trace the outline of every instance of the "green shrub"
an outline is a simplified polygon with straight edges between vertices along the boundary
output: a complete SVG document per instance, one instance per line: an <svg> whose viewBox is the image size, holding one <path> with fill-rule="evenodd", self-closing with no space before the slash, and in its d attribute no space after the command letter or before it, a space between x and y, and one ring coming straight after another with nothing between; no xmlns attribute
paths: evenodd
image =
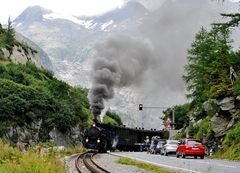
<svg viewBox="0 0 240 173"><path fill-rule="evenodd" d="M109 110L106 112L106 116L107 116L116 121L118 125L122 125L123 124L121 119L119 115L115 112L111 110Z"/></svg>
<svg viewBox="0 0 240 173"><path fill-rule="evenodd" d="M229 84L223 83L219 83L221 84L211 86L211 88L209 92L209 98L214 98L212 99L217 98L217 99L219 98L223 98L227 96L229 96L233 94L233 91L229 88L231 88L231 85Z"/></svg>
<svg viewBox="0 0 240 173"><path fill-rule="evenodd" d="M223 142L223 148L222 148L212 157L217 158L233 160L240 160L240 137L239 139L240 133L240 121L236 126L235 128L228 132Z"/></svg>
<svg viewBox="0 0 240 173"><path fill-rule="evenodd" d="M202 139L203 139L203 138L206 134L206 139L210 140L211 139L214 137L214 132L212 131L211 122L209 117L208 117L204 119L203 119L198 128L198 130L196 136L197 138Z"/></svg>
<svg viewBox="0 0 240 173"><path fill-rule="evenodd" d="M186 132L180 132L182 133L178 133L175 138L177 140L184 138L186 138Z"/></svg>
<svg viewBox="0 0 240 173"><path fill-rule="evenodd" d="M224 147L228 147L233 145L238 144L240 143L240 122L239 122L234 129L227 133L226 137L225 138L223 143Z"/></svg>
<svg viewBox="0 0 240 173"><path fill-rule="evenodd" d="M104 116L103 118L103 122L107 124L118 125L118 123L112 118L108 116Z"/></svg>
<svg viewBox="0 0 240 173"><path fill-rule="evenodd" d="M234 145L227 147L226 146L222 149L218 150L217 153L212 156L214 158L226 159L231 160L240 160L240 144L234 144Z"/></svg>
<svg viewBox="0 0 240 173"><path fill-rule="evenodd" d="M235 81L234 86L234 90L235 94L240 95L240 78L238 77L239 78Z"/></svg>

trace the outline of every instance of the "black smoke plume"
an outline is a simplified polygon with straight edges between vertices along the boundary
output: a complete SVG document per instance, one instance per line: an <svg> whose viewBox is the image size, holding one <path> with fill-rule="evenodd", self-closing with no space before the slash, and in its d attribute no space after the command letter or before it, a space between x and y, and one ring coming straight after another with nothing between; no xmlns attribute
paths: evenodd
<svg viewBox="0 0 240 173"><path fill-rule="evenodd" d="M93 64L93 78L92 89L90 90L89 97L91 108L93 114L95 119L99 116L104 108L104 101L113 98L114 94L114 88L128 86L141 83L142 76L154 63L155 59L153 53L153 49L151 45L147 40L139 39L124 35L116 35L109 38L104 43L100 43L95 46L96 52L97 50L96 57L97 57Z"/></svg>

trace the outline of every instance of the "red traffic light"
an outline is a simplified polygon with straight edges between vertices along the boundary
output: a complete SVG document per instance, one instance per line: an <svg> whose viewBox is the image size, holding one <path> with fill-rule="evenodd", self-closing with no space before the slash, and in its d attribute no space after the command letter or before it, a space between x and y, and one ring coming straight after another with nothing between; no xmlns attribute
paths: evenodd
<svg viewBox="0 0 240 173"><path fill-rule="evenodd" d="M143 110L143 104L139 104L139 110Z"/></svg>

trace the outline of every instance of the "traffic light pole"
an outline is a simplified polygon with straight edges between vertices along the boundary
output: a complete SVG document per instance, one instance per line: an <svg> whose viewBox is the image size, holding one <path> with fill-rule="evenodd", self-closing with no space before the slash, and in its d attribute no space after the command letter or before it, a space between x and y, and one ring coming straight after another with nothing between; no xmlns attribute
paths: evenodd
<svg viewBox="0 0 240 173"><path fill-rule="evenodd" d="M147 109L145 108L150 109L148 108L153 109L166 109L170 107L166 107L152 106L143 106L143 104L139 104L139 111L141 112L142 111L141 117L142 121L141 125L143 129L144 124L143 123L143 109ZM173 131L175 128L175 110L173 107L172 112L172 120L173 126L172 124Z"/></svg>

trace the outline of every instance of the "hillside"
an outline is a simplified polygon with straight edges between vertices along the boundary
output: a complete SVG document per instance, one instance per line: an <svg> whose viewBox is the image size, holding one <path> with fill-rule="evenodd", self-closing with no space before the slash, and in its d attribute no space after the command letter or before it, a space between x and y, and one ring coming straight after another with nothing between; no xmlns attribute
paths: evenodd
<svg viewBox="0 0 240 173"><path fill-rule="evenodd" d="M239 48L237 49L233 48L233 44L238 38L231 39L231 33L236 30L239 30L240 15L239 13L232 14L221 14L229 20L219 23L214 23L210 29L201 28L199 32L196 34L195 39L188 51L187 63L185 66L185 71L183 78L186 82L188 91L187 96L192 101L188 104L180 105L170 108L165 111L165 119L174 112L176 117L176 128L181 129L178 138L189 136L193 136L202 140L206 144L208 154L216 153L215 157L240 160L240 151L239 139L240 129L240 80L239 76L240 72L240 59Z"/></svg>
<svg viewBox="0 0 240 173"><path fill-rule="evenodd" d="M110 108L116 111L125 113L121 117L126 125L133 127L140 126L143 119L146 128L150 128L163 129L162 122L160 119L162 110L154 109L145 109L141 115L137 109L137 105L144 102L144 106L157 106L164 107L176 104L181 104L186 101L184 94L184 83L181 78L186 60L186 50L194 39L194 35L201 26L209 27L211 22L217 20L221 19L219 13L227 11L229 8L215 1L180 0L182 1L168 0L163 2L161 6L156 6L155 11L150 11L137 2L128 3L120 8L117 8L98 16L64 16L38 6L33 6L28 8L14 20L14 26L18 32L29 38L39 45L50 57L56 69L55 74L59 79L63 80L73 86L81 86L90 87L92 75L92 62L102 52L96 55L96 42L103 44L108 41L110 36L120 34L124 34L128 37L139 38L148 42L154 50L153 54L156 58L156 62L153 67L147 69L137 85L120 88L115 88L115 94L114 98L106 102L106 108ZM126 57L132 57L129 53L130 49L140 52L137 46L127 46L126 50L119 52L119 57L126 52ZM151 59L152 57L146 55L146 59ZM106 46L102 51L109 50ZM130 44L127 42L122 45ZM228 6L236 6L231 4ZM131 116L125 116L126 114Z"/></svg>
<svg viewBox="0 0 240 173"><path fill-rule="evenodd" d="M52 73L42 68L38 68L34 63L36 62L28 58L24 59L24 57L30 57L29 52L24 50L28 50L35 51L27 45L21 45L21 43L14 38L14 30L11 30L11 34L7 35L8 30L1 28L0 37L0 50L6 50L10 52L8 57L4 56L4 53L0 54L0 132L0 136L8 140L15 142L19 138L24 141L31 139L35 141L44 141L52 139L63 145L73 145L80 137L80 131L87 125L90 116L89 105L87 98L87 89L74 88L62 81L55 78ZM16 45L17 47L22 50L22 61L14 53Z"/></svg>

